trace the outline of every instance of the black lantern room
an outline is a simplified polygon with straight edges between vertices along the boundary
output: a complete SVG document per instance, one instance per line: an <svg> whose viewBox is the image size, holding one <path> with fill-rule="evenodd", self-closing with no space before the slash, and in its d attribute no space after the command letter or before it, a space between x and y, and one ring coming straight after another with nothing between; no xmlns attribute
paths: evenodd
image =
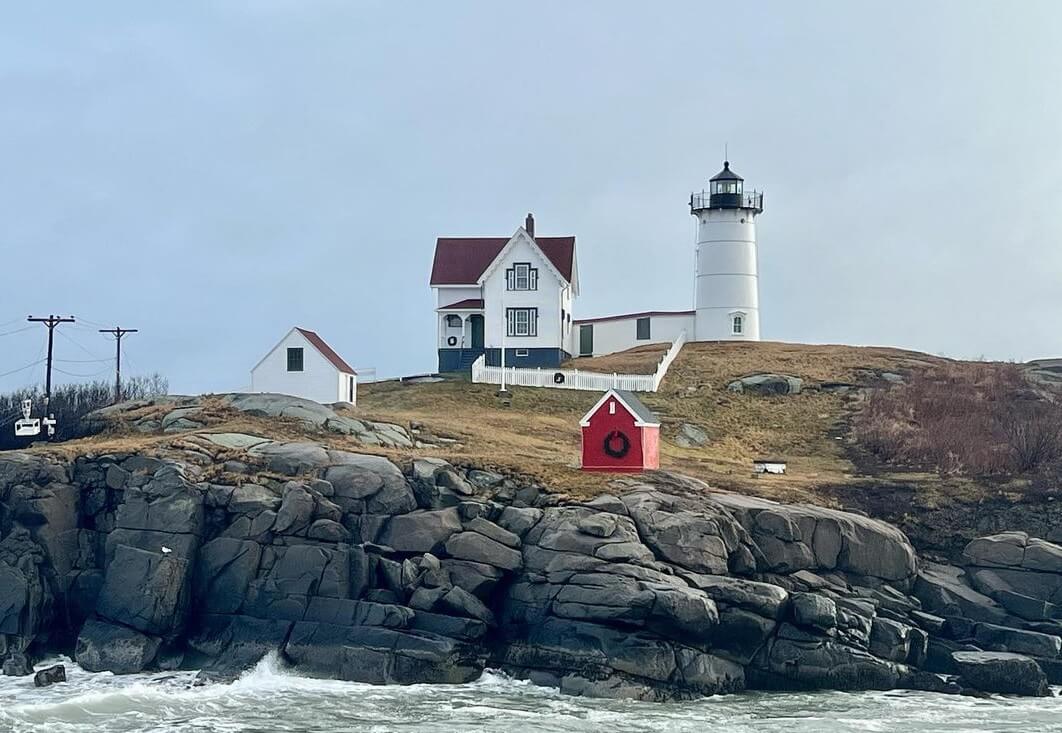
<svg viewBox="0 0 1062 733"><path fill-rule="evenodd" d="M724 161L724 169L710 179L710 207L715 208L739 208L743 206L743 178L730 169L728 161Z"/></svg>
<svg viewBox="0 0 1062 733"><path fill-rule="evenodd" d="M745 192L743 178L730 169L729 161L724 161L724 168L709 180L709 190L692 193L690 201L691 211L694 213L708 209L750 209L757 213L762 212L762 194L754 191L749 193Z"/></svg>

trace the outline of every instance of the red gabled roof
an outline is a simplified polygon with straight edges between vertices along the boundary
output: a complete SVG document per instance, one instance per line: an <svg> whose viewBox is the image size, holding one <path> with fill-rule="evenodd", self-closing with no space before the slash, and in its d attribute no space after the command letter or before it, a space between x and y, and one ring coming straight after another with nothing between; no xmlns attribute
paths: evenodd
<svg viewBox="0 0 1062 733"><path fill-rule="evenodd" d="M465 299L439 308L438 310L461 310L484 309L484 300L480 299Z"/></svg>
<svg viewBox="0 0 1062 733"><path fill-rule="evenodd" d="M475 284L511 238L492 237L486 238L447 238L439 237L437 242L430 282L431 285L468 285ZM567 281L571 282L574 264L575 236L562 237L536 237L534 241L551 263Z"/></svg>
<svg viewBox="0 0 1062 733"><path fill-rule="evenodd" d="M345 373L352 374L356 374L353 368L344 360L315 332L302 328L296 327L296 330L302 335L334 366L339 370Z"/></svg>

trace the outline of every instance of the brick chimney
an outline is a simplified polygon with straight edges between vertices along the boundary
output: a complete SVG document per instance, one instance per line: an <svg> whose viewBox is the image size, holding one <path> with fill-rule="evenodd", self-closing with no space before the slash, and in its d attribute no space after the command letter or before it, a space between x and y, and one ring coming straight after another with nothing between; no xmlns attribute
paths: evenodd
<svg viewBox="0 0 1062 733"><path fill-rule="evenodd" d="M534 219L532 213L528 213L526 217L525 222L524 229L533 239L535 235L535 224Z"/></svg>

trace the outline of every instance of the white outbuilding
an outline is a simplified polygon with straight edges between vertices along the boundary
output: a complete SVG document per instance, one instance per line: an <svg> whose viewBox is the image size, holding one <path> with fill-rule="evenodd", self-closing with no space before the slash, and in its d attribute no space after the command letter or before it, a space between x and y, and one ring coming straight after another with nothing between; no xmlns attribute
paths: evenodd
<svg viewBox="0 0 1062 733"><path fill-rule="evenodd" d="M356 404L357 392L357 375L353 368L343 359L314 331L295 327L251 370L251 392L287 394L326 404L341 402Z"/></svg>

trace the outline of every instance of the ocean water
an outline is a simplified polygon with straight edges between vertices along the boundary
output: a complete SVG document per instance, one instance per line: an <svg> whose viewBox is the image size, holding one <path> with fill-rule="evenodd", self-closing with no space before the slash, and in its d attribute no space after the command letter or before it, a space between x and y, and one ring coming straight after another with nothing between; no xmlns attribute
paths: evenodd
<svg viewBox="0 0 1062 733"><path fill-rule="evenodd" d="M662 704L575 698L491 672L469 685L385 687L305 678L284 669L275 657L268 657L233 683L191 687L194 673L117 676L85 672L65 659L69 683L36 690L30 678L0 677L0 731L6 733L263 733L282 730L286 733L442 733L452 731L515 731L519 733L582 731L595 733L746 732L900 731L907 733L975 731L1062 731L1062 698L1022 699L999 697L980 699L909 692L867 693L756 693L708 698L694 702Z"/></svg>

